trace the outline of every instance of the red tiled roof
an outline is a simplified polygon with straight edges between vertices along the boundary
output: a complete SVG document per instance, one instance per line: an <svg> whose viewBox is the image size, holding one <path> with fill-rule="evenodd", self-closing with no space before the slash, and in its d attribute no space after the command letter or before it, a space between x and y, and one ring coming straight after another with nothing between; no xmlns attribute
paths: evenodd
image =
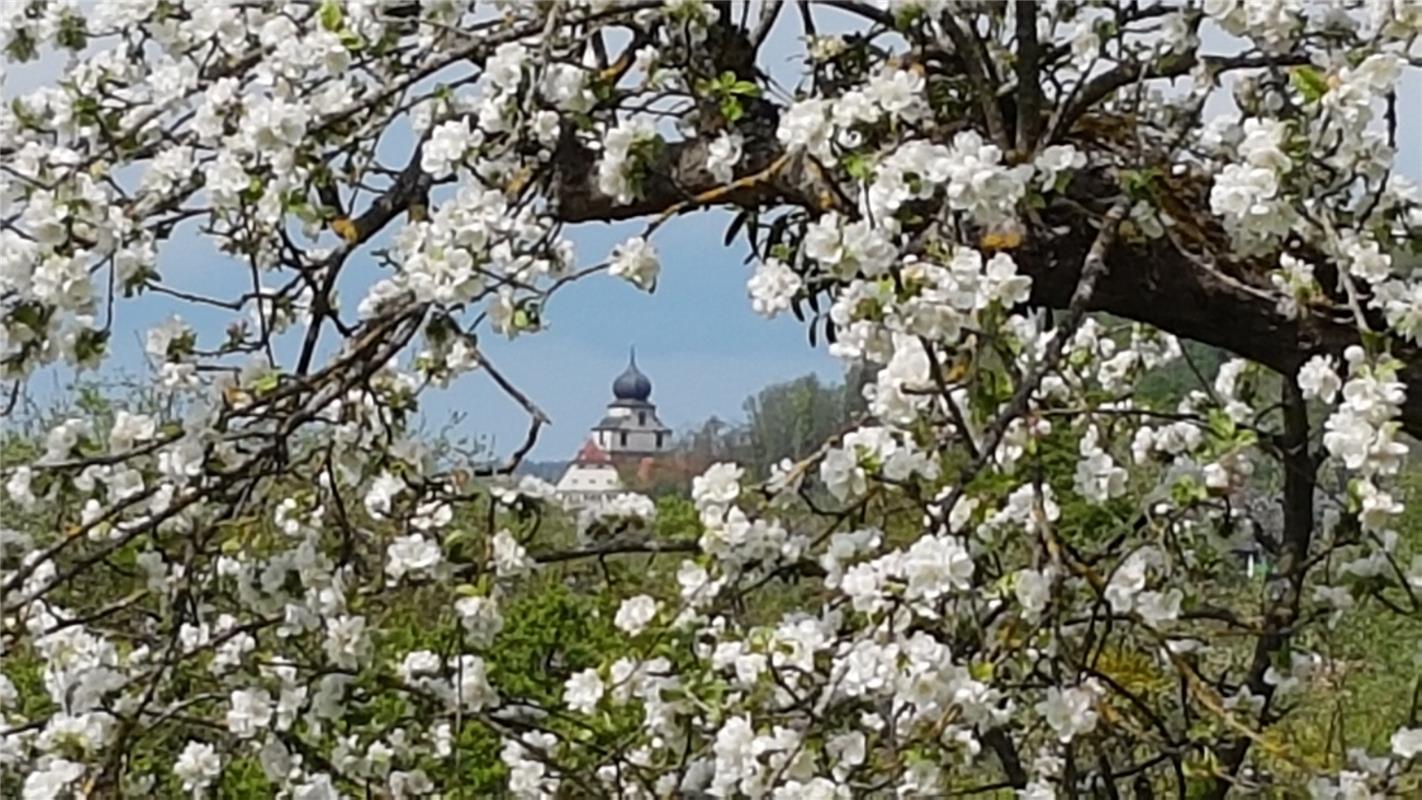
<svg viewBox="0 0 1422 800"><path fill-rule="evenodd" d="M597 446L595 442L589 438L575 456L574 462L581 464L608 464L612 462L611 457L603 450Z"/></svg>

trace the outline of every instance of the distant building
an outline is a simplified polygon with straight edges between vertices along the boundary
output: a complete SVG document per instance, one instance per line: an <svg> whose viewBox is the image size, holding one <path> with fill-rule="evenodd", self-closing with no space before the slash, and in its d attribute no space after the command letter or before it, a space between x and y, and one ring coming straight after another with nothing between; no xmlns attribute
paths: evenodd
<svg viewBox="0 0 1422 800"><path fill-rule="evenodd" d="M621 482L618 471L610 456L589 439L581 448L556 485L559 496L569 505L582 506L594 504L621 491Z"/></svg>
<svg viewBox="0 0 1422 800"><path fill-rule="evenodd" d="M592 428L590 436L557 484L557 491L571 505L588 505L621 493L624 489L618 469L632 466L640 473L647 471L652 459L670 450L672 432L657 416L656 407L650 400L652 385L650 379L637 368L634 349L627 367L612 383L614 399L608 404L604 417Z"/></svg>

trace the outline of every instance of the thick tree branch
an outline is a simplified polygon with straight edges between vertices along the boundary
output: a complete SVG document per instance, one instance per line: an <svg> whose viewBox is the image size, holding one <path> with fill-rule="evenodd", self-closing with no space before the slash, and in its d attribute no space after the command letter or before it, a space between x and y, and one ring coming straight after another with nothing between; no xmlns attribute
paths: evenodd
<svg viewBox="0 0 1422 800"><path fill-rule="evenodd" d="M564 222L610 221L657 215L684 204L686 211L698 206L690 202L700 195L723 187L706 168L709 139L693 139L668 145L654 162L648 165L648 175L640 197L623 205L598 189L596 171L588 168L597 155L570 136L562 142L555 166L555 212ZM803 158L793 158L767 180L749 185L732 187L719 198L720 204L751 207L787 204L811 207L818 207L816 187L825 185ZM742 174L755 174L768 169L786 155L774 139L774 127L771 121L768 130L759 136L747 136L743 158L736 171Z"/></svg>
<svg viewBox="0 0 1422 800"><path fill-rule="evenodd" d="M1005 151L1012 148L1001 109L986 70L987 55L971 31L965 31L958 23L951 12L945 12L942 16L942 23L957 52L962 59L969 83L981 106L988 131L993 141Z"/></svg>
<svg viewBox="0 0 1422 800"><path fill-rule="evenodd" d="M1313 354L1341 355L1346 348L1361 341L1354 321L1325 307L1304 307L1297 319L1285 316L1261 266L1246 260L1208 264L1185 255L1167 238L1119 241L1106 256L1107 268L1087 305L1087 311L1103 312L1144 323L1185 339L1216 346L1290 376ZM624 205L598 191L594 174L587 167L593 153L568 140L555 168L556 214L565 221L620 220L659 214L719 185L704 168L706 141L694 140L669 145L642 197ZM1045 229L1028 237L1021 248L1012 252L1020 271L1033 278L1030 304L1066 310L1097 231L1086 210L1115 191L1115 179L1100 169L1079 175L1068 189L1066 201L1052 204L1041 214ZM725 193L720 204L747 207L799 206L813 210L824 209L830 182L804 158L794 158L771 179ZM762 170L784 155L772 135L747 141L745 171ZM1394 339L1391 351L1404 362L1401 378L1409 385L1422 386L1422 353L1414 346ZM1422 392L1410 393L1402 408L1402 427L1414 436L1422 436ZM1209 186L1201 179L1199 186L1169 189L1175 195L1189 190L1188 206L1206 208Z"/></svg>
<svg viewBox="0 0 1422 800"><path fill-rule="evenodd" d="M1016 148L1023 154L1029 153L1035 145L1040 134L1043 98L1040 77L1041 46L1037 36L1037 2L1033 0L1018 0L1014 8L1016 17L1017 56L1015 68L1018 87L1017 95Z"/></svg>

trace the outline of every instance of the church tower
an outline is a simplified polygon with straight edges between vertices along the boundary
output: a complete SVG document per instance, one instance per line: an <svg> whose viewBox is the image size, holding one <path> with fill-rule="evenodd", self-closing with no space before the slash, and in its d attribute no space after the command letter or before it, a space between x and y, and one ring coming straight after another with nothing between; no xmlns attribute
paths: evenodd
<svg viewBox="0 0 1422 800"><path fill-rule="evenodd" d="M630 355L628 367L613 382L613 400L608 406L604 418L592 429L592 441L615 460L622 461L663 453L671 447L671 430L658 419L655 406L650 400L652 385L648 377L637 368L634 349Z"/></svg>
<svg viewBox="0 0 1422 800"><path fill-rule="evenodd" d="M593 428L589 437L555 487L564 501L575 507L594 506L619 494L624 489L617 467L636 465L641 471L651 468L653 458L671 450L671 430L658 419L655 406L650 400L652 386L649 378L637 368L634 349L630 354L628 367L612 382L613 397L602 419Z"/></svg>

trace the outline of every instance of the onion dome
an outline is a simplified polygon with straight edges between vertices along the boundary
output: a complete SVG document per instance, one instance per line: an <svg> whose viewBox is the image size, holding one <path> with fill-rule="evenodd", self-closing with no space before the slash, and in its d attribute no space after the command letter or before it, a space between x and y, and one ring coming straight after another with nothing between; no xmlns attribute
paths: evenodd
<svg viewBox="0 0 1422 800"><path fill-rule="evenodd" d="M631 354L626 370L616 378L613 384L613 395L618 400L626 400L642 402L646 402L650 396L652 389L650 379L637 368L634 349Z"/></svg>

